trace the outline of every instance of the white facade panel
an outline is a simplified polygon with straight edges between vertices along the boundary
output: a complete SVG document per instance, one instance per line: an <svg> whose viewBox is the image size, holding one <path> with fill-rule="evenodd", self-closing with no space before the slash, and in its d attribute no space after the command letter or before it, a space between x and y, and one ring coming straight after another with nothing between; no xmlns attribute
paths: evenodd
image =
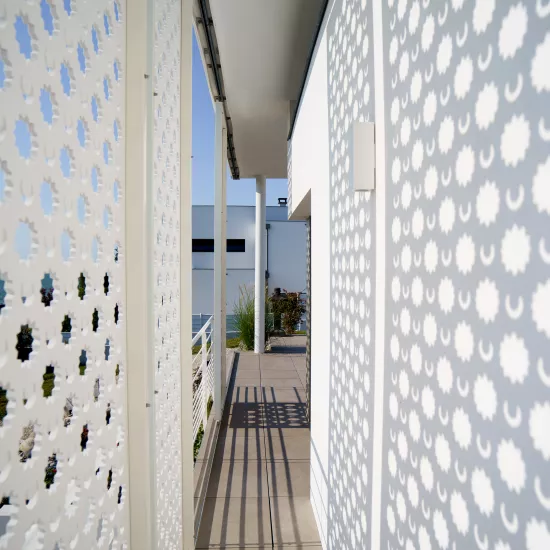
<svg viewBox="0 0 550 550"><path fill-rule="evenodd" d="M331 308L330 223L329 141L328 124L327 53L326 27L319 38L297 119L292 142L292 197L293 207L297 206L311 188L311 305L313 313L311 319L311 500L322 541L326 546L328 527L329 445L329 409L327 405L330 401Z"/></svg>
<svg viewBox="0 0 550 550"><path fill-rule="evenodd" d="M328 157L328 106L327 83L327 48L326 40L322 48L318 45L298 111L291 143L291 152L289 181L291 181L291 202L289 210L289 218L293 218L295 214L300 217L307 217L308 212L299 207L307 200L308 193L326 176L326 161ZM322 156L322 152L326 152L326 156Z"/></svg>
<svg viewBox="0 0 550 550"><path fill-rule="evenodd" d="M550 545L547 492L542 485L549 475L550 449L544 426L550 418L549 382L543 365L550 349L548 254L549 203L544 192L548 171L548 123L544 122L549 90L543 58L548 51L548 11L535 2L402 2L334 0L316 48L328 48L327 77L315 95L305 90L290 148L293 209L301 189L296 167L311 157L309 149L300 153L300 141L311 145L320 170L311 187L312 312L311 333L311 498L325 550L367 548L540 548ZM353 124L357 121L376 121L376 186L374 192L354 192L350 152ZM306 139L298 131L309 110L308 101L327 92L328 104L317 116L329 119L328 144L319 145L319 131L312 122ZM318 70L318 52L310 71ZM326 185L327 195L314 192Z"/></svg>

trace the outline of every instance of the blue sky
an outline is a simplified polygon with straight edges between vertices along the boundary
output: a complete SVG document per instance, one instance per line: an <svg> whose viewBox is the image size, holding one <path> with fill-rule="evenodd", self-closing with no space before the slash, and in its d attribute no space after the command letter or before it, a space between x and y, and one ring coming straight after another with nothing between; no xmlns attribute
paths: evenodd
<svg viewBox="0 0 550 550"><path fill-rule="evenodd" d="M214 201L214 110L196 39L193 33L193 57L192 76L193 100L192 149L193 157L192 162L193 204L211 205ZM227 203L231 205L255 205L255 179L231 180L228 170L227 189ZM268 205L277 205L277 197L287 197L287 180L267 180L267 197L266 201Z"/></svg>

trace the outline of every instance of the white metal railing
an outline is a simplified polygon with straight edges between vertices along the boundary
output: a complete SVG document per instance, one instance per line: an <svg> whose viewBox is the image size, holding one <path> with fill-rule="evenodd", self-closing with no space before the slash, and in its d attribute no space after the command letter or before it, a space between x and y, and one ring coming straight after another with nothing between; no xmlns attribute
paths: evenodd
<svg viewBox="0 0 550 550"><path fill-rule="evenodd" d="M211 397L213 398L214 380L214 359L212 341L213 327L214 319L212 315L192 339L192 347L199 346L199 350L193 357L192 367L193 371L193 441L195 441L199 432L201 425L206 429L208 417L208 403Z"/></svg>
<svg viewBox="0 0 550 550"><path fill-rule="evenodd" d="M206 313L200 313L196 314L192 314L192 331L194 336L198 333L203 326L205 321L209 319L213 315ZM237 337L239 333L235 325L235 315L231 314L226 314L226 338L228 339Z"/></svg>

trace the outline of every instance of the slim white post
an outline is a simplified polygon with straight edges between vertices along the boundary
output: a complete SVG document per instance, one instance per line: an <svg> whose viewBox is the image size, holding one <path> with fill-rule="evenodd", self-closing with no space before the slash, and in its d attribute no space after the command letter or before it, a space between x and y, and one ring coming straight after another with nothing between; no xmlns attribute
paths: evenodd
<svg viewBox="0 0 550 550"><path fill-rule="evenodd" d="M152 262L152 218L151 177L152 79L145 76L151 74L152 47L151 4L148 0L136 0L128 4L127 19L126 108L128 115L126 119L126 237L127 359L127 390L130 520L130 547L136 550L148 550L156 547L155 532L156 519L155 514L154 408L153 333L152 325L153 313L151 268Z"/></svg>
<svg viewBox="0 0 550 550"><path fill-rule="evenodd" d="M227 168L226 157L227 138L222 103L216 101L215 112L215 192L214 215L214 328L213 335L214 357L214 399L215 419L221 421L225 391L225 370L226 338L225 330L226 308L226 172Z"/></svg>
<svg viewBox="0 0 550 550"><path fill-rule="evenodd" d="M255 248L255 328L254 349L255 353L263 353L265 348L265 273L266 269L265 246L265 242L264 238L266 226L266 178L263 176L256 176L256 193Z"/></svg>
<svg viewBox="0 0 550 550"><path fill-rule="evenodd" d="M191 145L192 129L192 43L193 23L192 0L181 0L180 113L180 240L180 340L181 382L181 438L182 462L182 550L191 550L195 549L194 516L193 404L192 383L192 351L191 347L192 333L192 170L191 163L192 149Z"/></svg>

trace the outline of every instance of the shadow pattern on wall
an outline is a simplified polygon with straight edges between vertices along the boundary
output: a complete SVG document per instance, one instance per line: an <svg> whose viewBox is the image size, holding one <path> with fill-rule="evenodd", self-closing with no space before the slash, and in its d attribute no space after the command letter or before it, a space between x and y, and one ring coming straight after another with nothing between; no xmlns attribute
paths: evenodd
<svg viewBox="0 0 550 550"><path fill-rule="evenodd" d="M384 1L387 189L387 278L389 286L386 337L383 491L381 539L385 548L495 549L500 550L550 548L549 523L550 497L550 381L548 360L550 330L549 227L550 202L549 111L550 10L537 1Z"/></svg>
<svg viewBox="0 0 550 550"><path fill-rule="evenodd" d="M328 96L329 104L331 247L331 352L329 433L327 546L335 550L368 549L370 541L370 520L372 452L374 345L374 198L368 193L354 193L350 170L350 137L353 120L373 120L374 111L372 53L372 6L364 0L340 1L336 0L328 22Z"/></svg>

